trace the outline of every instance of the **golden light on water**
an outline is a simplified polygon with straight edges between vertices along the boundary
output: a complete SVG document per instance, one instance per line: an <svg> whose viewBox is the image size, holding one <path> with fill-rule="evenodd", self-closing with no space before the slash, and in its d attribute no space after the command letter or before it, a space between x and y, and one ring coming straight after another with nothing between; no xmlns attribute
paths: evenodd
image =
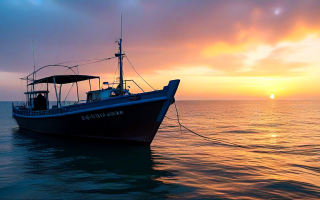
<svg viewBox="0 0 320 200"><path fill-rule="evenodd" d="M270 96L270 99L274 99L275 97L274 93L273 95L272 93Z"/></svg>

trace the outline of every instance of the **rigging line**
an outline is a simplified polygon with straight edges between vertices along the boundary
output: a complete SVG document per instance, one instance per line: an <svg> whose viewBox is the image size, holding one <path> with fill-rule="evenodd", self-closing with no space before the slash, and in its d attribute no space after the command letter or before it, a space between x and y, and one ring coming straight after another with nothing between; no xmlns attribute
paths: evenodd
<svg viewBox="0 0 320 200"><path fill-rule="evenodd" d="M65 98L64 103L65 105L65 102L74 84L75 83L73 83L67 94Z"/></svg>
<svg viewBox="0 0 320 200"><path fill-rule="evenodd" d="M115 58L117 57L115 56L116 57L112 57L104 59L103 59L96 61L82 64L76 66L81 66L91 64L100 62L108 60Z"/></svg>
<svg viewBox="0 0 320 200"><path fill-rule="evenodd" d="M143 77L139 74L133 66L129 59L123 50L123 54L124 53L126 58L133 69L138 76L148 85L154 90L155 90Z"/></svg>
<svg viewBox="0 0 320 200"><path fill-rule="evenodd" d="M71 67L66 70L66 72L70 70L71 70L77 75L79 75L79 72L78 65ZM76 68L78 73L74 72L72 69L72 68ZM71 75L71 74L70 73L70 75Z"/></svg>
<svg viewBox="0 0 320 200"><path fill-rule="evenodd" d="M67 72L69 71L69 67L65 72L66 75L68 75ZM70 74L69 73L69 75L70 75Z"/></svg>
<svg viewBox="0 0 320 200"><path fill-rule="evenodd" d="M21 84L20 93L22 96L22 100L23 98L22 85L22 80L21 78Z"/></svg>
<svg viewBox="0 0 320 200"><path fill-rule="evenodd" d="M26 76L21 79L29 79L29 76L33 75L35 73L44 68L53 66L62 67L68 68L74 72L74 74L77 74L73 71L72 67L73 68L77 66L73 66L71 67L63 65L56 64L54 65L47 65L42 67L38 69L34 72L33 72L27 76Z"/></svg>
<svg viewBox="0 0 320 200"><path fill-rule="evenodd" d="M32 39L33 49L33 56L34 68L34 72L35 70L35 65L36 65L35 61L34 48L34 42ZM36 75L35 73L33 79L36 79Z"/></svg>
<svg viewBox="0 0 320 200"><path fill-rule="evenodd" d="M123 80L126 80L124 70L122 72L123 76Z"/></svg>
<svg viewBox="0 0 320 200"><path fill-rule="evenodd" d="M52 64L44 66L38 69L27 76L25 77L23 77L23 79L27 78L28 80L28 77L34 74L40 70L47 67L54 66L58 66L68 68L74 72L74 74L75 74L77 73L73 71L73 69L72 68L85 65L94 63L101 62L107 60L109 60L117 57L109 57L111 58L102 59L94 62L86 63L80 65L70 66L72 67L59 64Z"/></svg>
<svg viewBox="0 0 320 200"><path fill-rule="evenodd" d="M116 71L115 72L113 81L112 86L113 88L114 83L116 80L116 78L115 77L118 70L119 64L118 64L116 68Z"/></svg>
<svg viewBox="0 0 320 200"><path fill-rule="evenodd" d="M215 143L216 144L225 145L233 147L246 148L251 148L249 147L245 147L247 146L240 145L233 143L225 141L220 140L216 138L213 138L202 135L191 130L185 126L180 123L179 117L178 113L177 114L177 119L175 119L165 116L166 118L177 121L180 126L180 128L182 127L189 131L190 132L200 137L204 138L204 139ZM176 105L175 102L174 102L176 110L177 113L178 111Z"/></svg>
<svg viewBox="0 0 320 200"><path fill-rule="evenodd" d="M40 85L40 88L37 90L41 90L44 85L42 82Z"/></svg>
<svg viewBox="0 0 320 200"><path fill-rule="evenodd" d="M105 58L101 58L99 59L95 59L81 60L69 61L58 63L56 64L64 64L69 63L80 62L91 61L102 60Z"/></svg>

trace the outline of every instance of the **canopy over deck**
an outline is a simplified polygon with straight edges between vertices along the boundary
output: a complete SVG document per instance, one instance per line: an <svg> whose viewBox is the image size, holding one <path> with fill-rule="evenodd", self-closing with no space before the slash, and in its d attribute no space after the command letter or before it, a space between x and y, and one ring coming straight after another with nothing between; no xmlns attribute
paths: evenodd
<svg viewBox="0 0 320 200"><path fill-rule="evenodd" d="M26 92L23 94L32 94L45 93L49 93L49 91L42 90L44 91L36 91Z"/></svg>
<svg viewBox="0 0 320 200"><path fill-rule="evenodd" d="M62 84L66 84L71 83L78 82L91 79L100 78L99 76L95 76L81 75L53 75L55 76L51 76L36 80L28 85L34 85L42 83L51 83Z"/></svg>

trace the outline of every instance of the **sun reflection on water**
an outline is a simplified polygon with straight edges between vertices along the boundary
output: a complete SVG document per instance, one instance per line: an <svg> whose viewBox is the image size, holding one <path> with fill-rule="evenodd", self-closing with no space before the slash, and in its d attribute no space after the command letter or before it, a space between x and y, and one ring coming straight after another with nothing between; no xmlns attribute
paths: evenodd
<svg viewBox="0 0 320 200"><path fill-rule="evenodd" d="M246 148L234 147L207 141L184 130L180 132L177 123L169 119L165 119L158 132L151 147L146 147L106 144L98 144L52 137L17 129L10 117L10 104L3 111L4 115L0 117L2 125L0 143L0 173L0 197L19 199L20 195L27 196L34 199L55 197L76 199L80 198L113 199L133 198L146 199L174 198L221 199L225 198L234 199L316 199L320 197L319 126L320 101L266 101L178 101L177 105L179 110L180 120L184 125L200 134L223 141L241 145ZM176 117L175 110L171 107L167 115L172 118Z"/></svg>

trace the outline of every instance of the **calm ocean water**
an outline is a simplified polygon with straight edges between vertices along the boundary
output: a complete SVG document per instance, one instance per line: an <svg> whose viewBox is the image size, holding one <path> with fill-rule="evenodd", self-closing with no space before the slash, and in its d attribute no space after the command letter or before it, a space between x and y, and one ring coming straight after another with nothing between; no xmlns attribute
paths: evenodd
<svg viewBox="0 0 320 200"><path fill-rule="evenodd" d="M181 123L190 129L202 135L228 143L242 145L244 148L208 141L185 130L179 131L179 125L174 121L165 119L153 142L150 147L131 145L116 145L79 141L48 136L24 130L20 130L11 118L11 102L0 102L0 199L125 199L148 199L172 198L185 199L190 198L201 199L205 198L216 199L320 199L320 101L273 101L177 101ZM173 119L176 113L172 105L167 115Z"/></svg>

